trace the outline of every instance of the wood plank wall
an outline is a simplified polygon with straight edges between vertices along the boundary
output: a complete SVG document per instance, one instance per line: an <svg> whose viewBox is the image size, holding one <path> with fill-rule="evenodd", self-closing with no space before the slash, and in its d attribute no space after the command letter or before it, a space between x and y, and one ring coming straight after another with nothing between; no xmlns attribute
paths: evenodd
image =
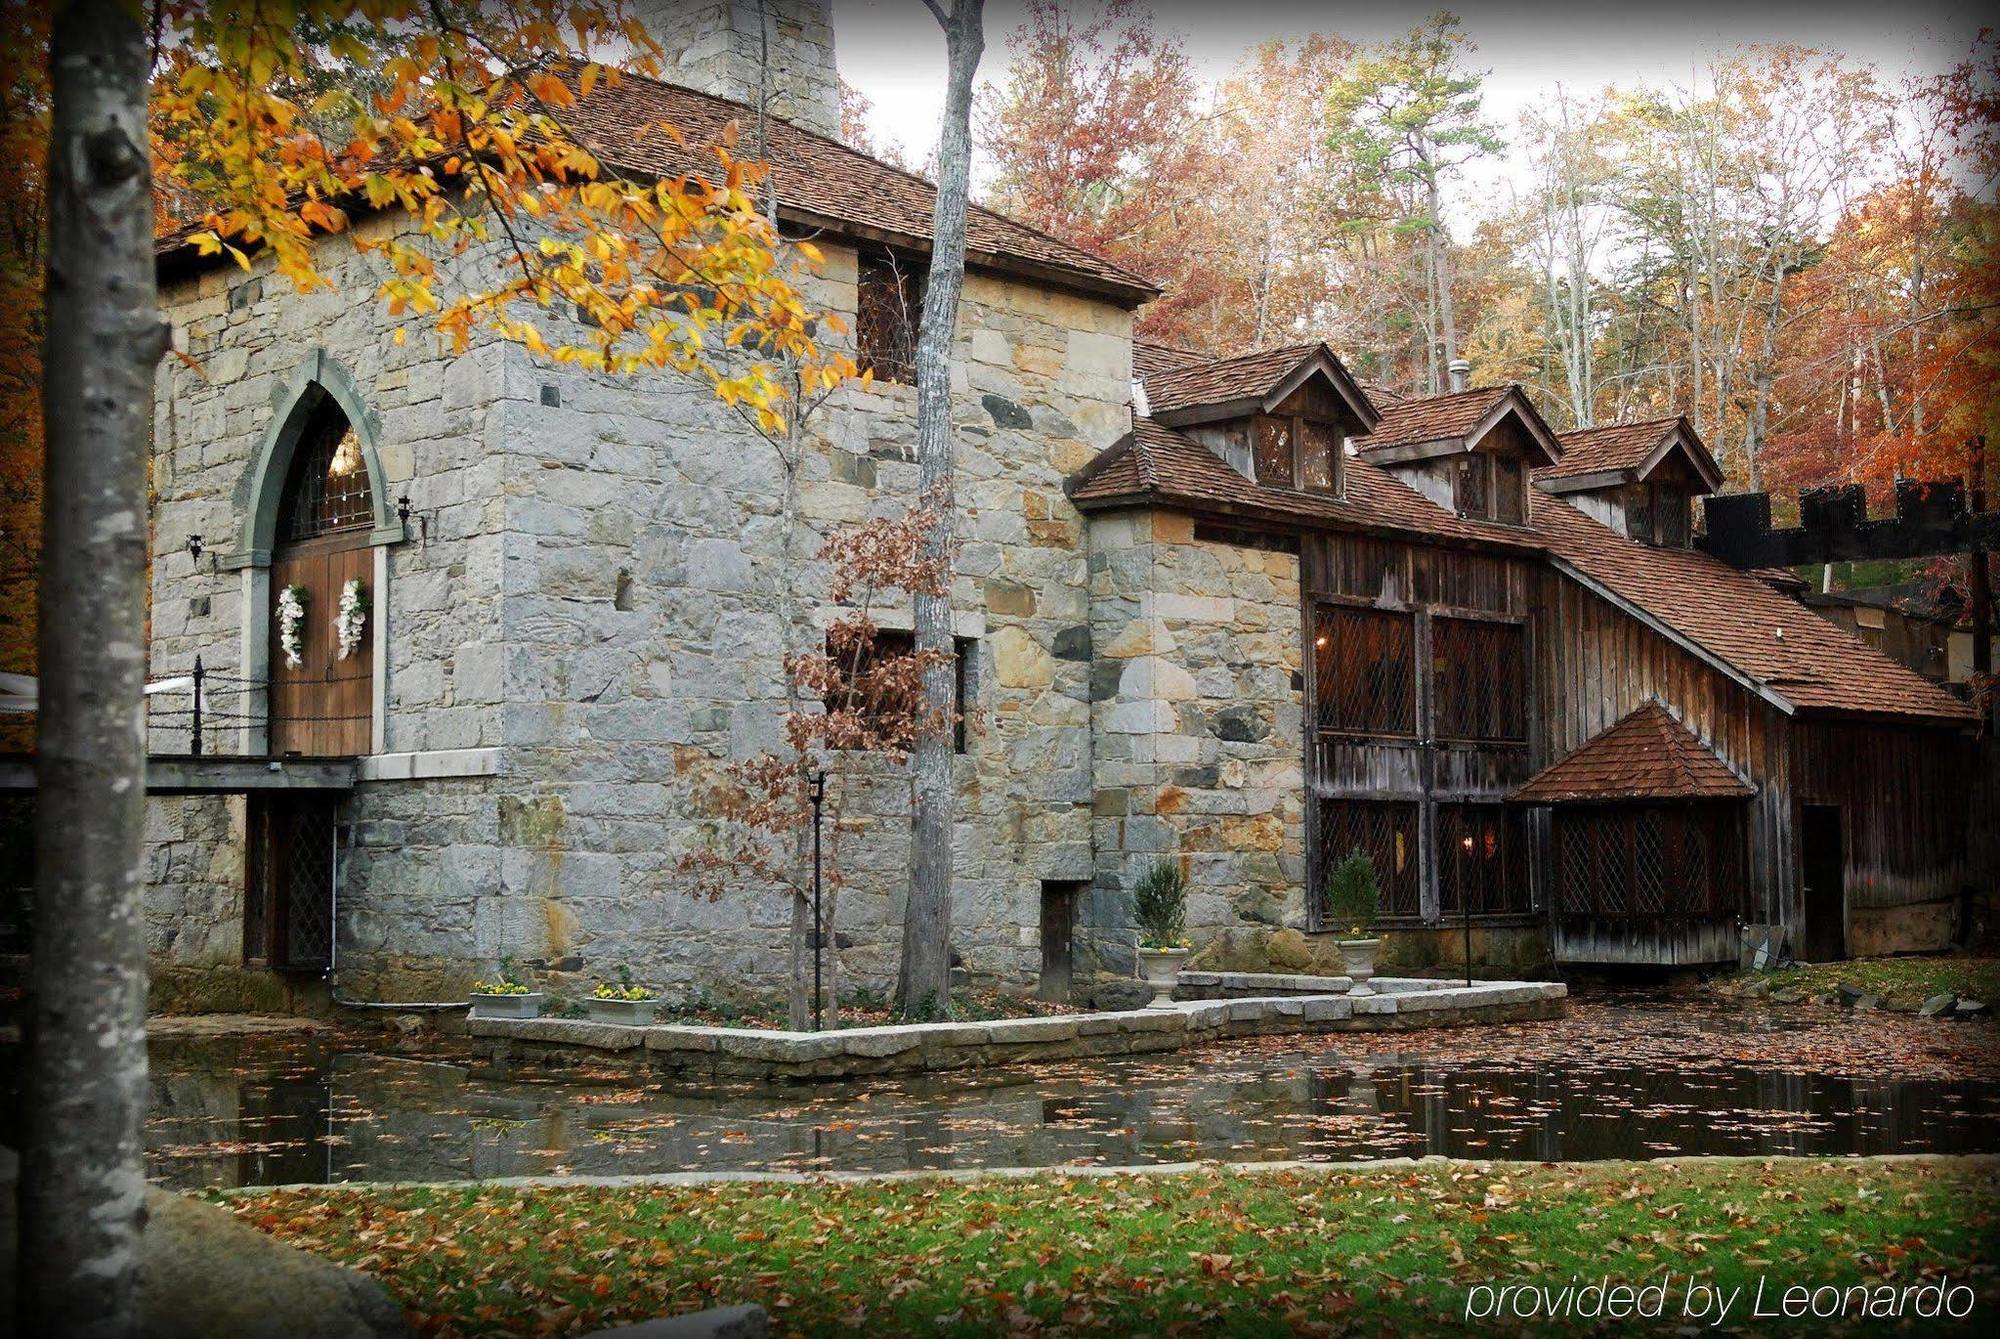
<svg viewBox="0 0 2000 1339"><path fill-rule="evenodd" d="M1843 869L1849 908L1880 910L1956 901L1967 882L1967 805L1971 792L1975 742L1960 731L1808 719L1794 727L1795 766L1800 804L1833 804L1842 807Z"/></svg>
<svg viewBox="0 0 2000 1339"><path fill-rule="evenodd" d="M1539 700L1538 767L1562 757L1649 700L1660 699L1697 736L1759 790L1749 805L1746 922L1796 922L1797 882L1789 718L1776 707L1563 574L1547 568L1538 572L1536 689Z"/></svg>

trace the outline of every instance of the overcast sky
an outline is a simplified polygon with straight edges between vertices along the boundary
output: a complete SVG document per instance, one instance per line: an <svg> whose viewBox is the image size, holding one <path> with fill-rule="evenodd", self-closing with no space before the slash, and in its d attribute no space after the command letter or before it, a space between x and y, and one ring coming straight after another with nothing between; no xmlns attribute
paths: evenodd
<svg viewBox="0 0 2000 1339"><path fill-rule="evenodd" d="M1674 0L1637 6L1626 0L1538 3L1527 0L1466 0L1450 6L1478 46L1474 65L1491 71L1486 95L1492 118L1504 127L1558 83L1586 92L1610 84L1688 84L1693 70L1707 58L1745 44L1787 41L1837 51L1895 74L1949 69L1969 49L1989 8L1950 0L1814 0ZM876 130L899 141L920 161L935 142L944 75L942 35L919 0L832 0L840 72L874 103ZM1377 41L1408 29L1440 5L1384 0L1363 4L1305 0L1152 0L1157 28L1180 34L1205 80L1225 76L1246 50L1265 38L1326 31L1360 42ZM996 79L1008 63L1008 41L1023 18L1021 0L988 0L982 80Z"/></svg>

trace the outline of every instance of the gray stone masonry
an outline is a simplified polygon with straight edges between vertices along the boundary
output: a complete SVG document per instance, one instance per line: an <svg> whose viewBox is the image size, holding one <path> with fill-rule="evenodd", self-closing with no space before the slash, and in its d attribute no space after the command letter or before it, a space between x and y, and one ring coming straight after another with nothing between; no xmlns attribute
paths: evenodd
<svg viewBox="0 0 2000 1339"><path fill-rule="evenodd" d="M202 367L165 361L156 416L152 676L185 673L198 653L219 676L240 676L268 617L248 572L214 561L239 547L259 451L301 368L321 358L343 370L374 421L380 492L412 504L407 538L388 547L374 614L388 641L378 670L383 748L405 760L343 800L338 989L350 999L447 1000L510 955L551 995L575 999L623 966L667 995L770 996L785 984L788 902L782 891L746 882L715 903L692 898L677 863L710 833L701 796L729 765L778 744L785 701L782 654L823 645L826 535L910 504L915 490L913 389L889 383L843 389L805 423L803 465L788 509L778 451L693 381L666 374L621 379L537 362L519 348L483 342L454 355L416 322L401 345L372 294L381 268L335 238L324 262L336 288L302 295L266 267L215 269L162 295L179 343ZM1026 989L1038 973L1041 881L1092 877L1091 618L1082 518L1063 497L1062 481L1128 427L1131 315L1111 304L974 272L965 288L955 368L961 546L951 600L969 651L973 724L959 779L954 947L975 981ZM154 799L148 920L158 963L241 963L243 801ZM836 767L832 831L848 879L838 912L840 966L848 981L881 989L894 976L907 865L908 768L851 757ZM855 254L831 244L808 298L823 310L853 314ZM877 608L880 625L908 627L907 606ZM189 533L205 539L199 564L186 551Z"/></svg>
<svg viewBox="0 0 2000 1339"><path fill-rule="evenodd" d="M1094 517L1089 533L1094 747L1093 829L1095 876L1085 929L1101 970L1116 977L1132 974L1131 889L1156 860L1178 859L1189 875L1188 931L1197 948L1196 967L1271 963L1304 944L1303 683L1298 562L1290 553L1195 540L1193 520L1182 513L1134 512Z"/></svg>
<svg viewBox="0 0 2000 1339"><path fill-rule="evenodd" d="M646 1027L555 1019L468 1019L474 1050L503 1067L599 1065L607 1060L696 1080L821 1081L863 1076L972 1070L1071 1059L1170 1051L1222 1038L1338 1031L1385 1031L1562 1017L1567 989L1558 982L1487 982L1472 986L1429 980L1390 978L1374 982L1382 993L1361 997L1335 992L1264 995L1181 1001L1170 1007L969 1023L899 1025L809 1033L659 1024ZM1249 984L1232 975L1196 986L1225 989ZM1324 978L1289 978L1317 991Z"/></svg>

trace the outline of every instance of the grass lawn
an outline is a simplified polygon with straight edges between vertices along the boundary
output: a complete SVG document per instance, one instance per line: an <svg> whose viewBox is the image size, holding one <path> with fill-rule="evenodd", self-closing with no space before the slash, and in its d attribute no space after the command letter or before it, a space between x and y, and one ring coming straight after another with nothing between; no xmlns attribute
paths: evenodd
<svg viewBox="0 0 2000 1339"><path fill-rule="evenodd" d="M1931 996L1948 992L2000 1005L2000 958L1963 955L1862 959L1833 963L1802 965L1762 974L1775 990L1791 986L1815 993L1832 992L1845 983L1881 996L1888 1007L1914 1009Z"/></svg>
<svg viewBox="0 0 2000 1339"><path fill-rule="evenodd" d="M1999 1160L1984 1159L1505 1165L1432 1163L1356 1171L1231 1173L1220 1169L1172 1175L873 1182L733 1183L694 1187L517 1189L490 1187L327 1190L241 1195L226 1201L248 1221L290 1242L373 1272L431 1334L573 1332L747 1300L771 1310L775 1333L963 1334L1025 1332L1432 1332L1489 1303L1478 1284L1667 1283L1662 1317L1639 1328L1682 1329L1689 1277L1743 1291L1729 1319L1754 1330L1826 1331L1827 1320L1752 1320L1758 1278L1771 1311L1787 1286L1917 1284L1942 1272L1970 1284L1978 1299L1963 1328L1987 1332L2000 1312ZM1631 1322L1594 1322L1622 1333Z"/></svg>

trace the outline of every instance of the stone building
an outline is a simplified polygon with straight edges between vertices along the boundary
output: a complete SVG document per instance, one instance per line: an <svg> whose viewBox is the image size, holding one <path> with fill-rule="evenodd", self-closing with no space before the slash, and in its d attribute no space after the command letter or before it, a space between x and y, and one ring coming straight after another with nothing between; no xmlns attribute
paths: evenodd
<svg viewBox="0 0 2000 1339"><path fill-rule="evenodd" d="M1374 856L1400 961L1451 962L1461 932L1491 964L1733 958L1739 919L1824 934L1830 949L1935 941L1964 877L1962 811L1952 809L1969 711L1767 586L1688 549L1692 497L1714 485L1713 464L1685 424L1608 443L1579 481L1563 468L1587 443L1552 431L1512 386L1409 402L1363 387L1319 344L1222 359L1134 344L1133 312L1155 292L1143 277L977 209L953 370L962 545L951 590L969 729L959 762L953 951L975 981L1082 996L1131 967L1130 885L1156 859L1182 859L1191 874L1190 933L1213 964L1302 968L1332 960L1316 896L1329 860L1358 847ZM813 417L792 510L774 449L693 383L552 368L498 342L453 357L417 338L394 343L366 262L329 240L334 290L302 295L269 274L162 255L163 303L184 352L161 370L154 459L152 676L170 683L203 664L202 754L191 758L192 696L154 699L148 920L163 1007L449 1001L505 957L572 997L623 966L671 994L776 994L786 980L787 897L749 885L713 903L688 896L676 863L708 830L698 794L723 766L777 744L784 651L814 645L830 617L819 545L837 527L907 506L915 491L914 400L894 311L928 250L930 187L834 142L833 37L817 0L659 4L655 27L685 88L632 78L592 99L607 128L665 119L698 145L769 108L769 161L781 220L824 250L809 296L853 326L875 384L846 388ZM878 988L894 977L907 858L908 777L885 764L856 786L838 953L850 980ZM1895 813L1823 760L1864 737L1904 788ZM1606 739L1615 762L1533 804L1535 774ZM1705 770L1632 764L1659 738L1714 758ZM358 638L338 635L342 595L366 602ZM304 590L289 653L285 593ZM1612 738L1640 710L1656 735ZM392 211L357 226L407 227Z"/></svg>

